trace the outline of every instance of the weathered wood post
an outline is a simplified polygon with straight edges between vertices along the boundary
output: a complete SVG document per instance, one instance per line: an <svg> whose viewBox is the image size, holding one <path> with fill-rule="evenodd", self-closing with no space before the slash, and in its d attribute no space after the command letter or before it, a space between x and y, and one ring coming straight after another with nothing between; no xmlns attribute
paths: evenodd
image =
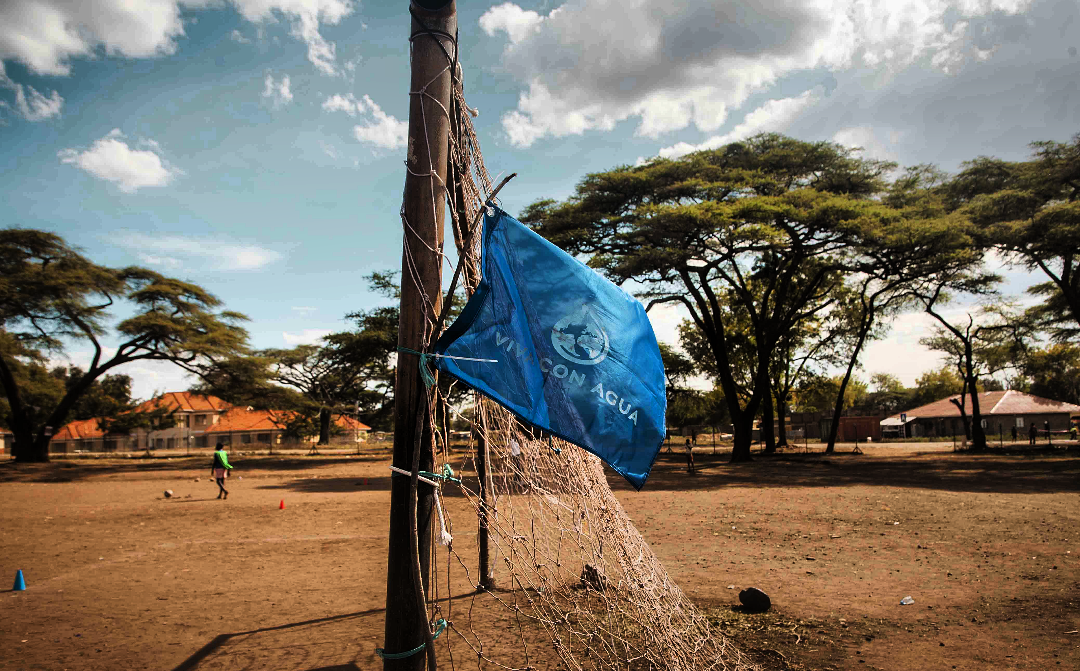
<svg viewBox="0 0 1080 671"><path fill-rule="evenodd" d="M429 339L442 305L440 255L442 249L449 122L445 110L450 109L451 69L446 56L455 57L456 7L454 0L412 0L410 113L404 205L404 226L405 246L402 259L399 346L421 352ZM429 568L431 552L432 492L429 485L419 483L417 505L417 543L415 547L410 532L411 513L410 478L392 476L384 650L392 654L413 650L426 641L427 614L421 609L412 573L418 548L424 593L429 591ZM409 472L413 469L414 449L420 448L419 469L430 470L433 464L432 439L427 422L418 423L415 411L422 406L425 391L419 374L417 356L401 353L396 373L393 465ZM384 659L384 670L417 670L425 668L425 651L400 659ZM422 426L419 442L416 435L417 427Z"/></svg>

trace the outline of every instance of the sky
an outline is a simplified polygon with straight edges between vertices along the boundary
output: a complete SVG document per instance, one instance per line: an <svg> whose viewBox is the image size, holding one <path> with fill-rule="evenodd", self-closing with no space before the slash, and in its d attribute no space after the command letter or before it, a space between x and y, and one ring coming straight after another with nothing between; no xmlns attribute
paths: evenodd
<svg viewBox="0 0 1080 671"><path fill-rule="evenodd" d="M115 266L140 265L198 283L250 319L251 344L258 348L294 346L347 327L345 313L387 303L366 289L365 274L399 268L409 76L408 3L340 0L9 0L0 6L0 197L5 205L1 225L55 231L97 263ZM573 0L535 3L463 1L458 4L459 38L467 99L481 114L473 121L491 174L519 173L499 197L512 215L540 198L566 199L586 175L660 156L675 157L768 131L862 148L862 155L910 165L930 163L952 173L977 155L1024 161L1034 140L1069 141L1080 129L1080 5L1077 0L774 0L646 3L635 0ZM941 361L918 343L929 330L925 314L900 317L889 335L866 350L863 373L890 372L909 385ZM185 388L189 383L171 363L134 363L117 371L133 376L136 397ZM680 313L672 307L651 313L658 339L674 344ZM1037 277L1006 265L1004 292L1018 298ZM72 344L66 355L76 364L89 360L86 345Z"/></svg>

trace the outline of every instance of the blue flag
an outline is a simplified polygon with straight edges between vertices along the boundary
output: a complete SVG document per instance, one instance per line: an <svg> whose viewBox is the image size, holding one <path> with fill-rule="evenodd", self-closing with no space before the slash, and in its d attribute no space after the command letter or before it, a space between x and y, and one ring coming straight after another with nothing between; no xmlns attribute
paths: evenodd
<svg viewBox="0 0 1080 671"><path fill-rule="evenodd" d="M655 336L642 304L630 295L502 211L494 207L485 214L481 282L459 317L435 344L436 366L491 398L531 424L579 446L600 457L638 489L644 485L665 437L666 394L664 369ZM467 359L494 359L498 363Z"/></svg>

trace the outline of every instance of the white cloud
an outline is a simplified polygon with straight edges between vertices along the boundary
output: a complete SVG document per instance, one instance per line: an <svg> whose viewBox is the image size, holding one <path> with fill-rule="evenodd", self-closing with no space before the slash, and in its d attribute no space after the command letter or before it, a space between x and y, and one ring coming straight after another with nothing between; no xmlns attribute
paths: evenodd
<svg viewBox="0 0 1080 671"><path fill-rule="evenodd" d="M70 75L72 58L97 56L99 52L131 58L146 58L175 53L179 38L185 36L181 10L220 7L222 0L146 0L136 3L126 0L34 0L27 2L0 2L0 59L14 59L24 63L37 74ZM307 45L309 61L320 71L329 75L337 74L335 44L326 40L319 31L323 25L337 25L357 8L355 0L227 0L245 19L259 26L284 18L290 25L290 34Z"/></svg>
<svg viewBox="0 0 1080 671"><path fill-rule="evenodd" d="M500 30L506 33L511 43L516 44L538 30L543 19L536 11L524 10L511 2L507 2L491 8L482 15L479 21L480 26L488 36L493 36Z"/></svg>
<svg viewBox="0 0 1080 671"><path fill-rule="evenodd" d="M344 96L336 94L327 98L322 105L322 110L331 112L340 111L344 112L354 118L359 112L363 111L363 103L359 101L351 93Z"/></svg>
<svg viewBox="0 0 1080 671"><path fill-rule="evenodd" d="M298 312L305 316L314 312L318 309L314 307L300 306L293 306L291 309L294 311Z"/></svg>
<svg viewBox="0 0 1080 671"><path fill-rule="evenodd" d="M355 126L353 130L355 136L359 141L369 143L384 149L394 149L406 146L408 134L408 122L400 120L383 112L368 96L363 96L369 105L370 114L374 119L363 124Z"/></svg>
<svg viewBox="0 0 1080 671"><path fill-rule="evenodd" d="M126 232L116 238L120 245L133 251L143 263L163 267L170 270L181 268L188 270L257 270L283 258L278 252L255 245L239 244L226 240L165 235L149 235L138 232Z"/></svg>
<svg viewBox="0 0 1080 671"><path fill-rule="evenodd" d="M183 391L195 384L196 379L177 365L166 361L141 360L118 366L111 370L108 374L119 374L131 376L132 382L132 398L138 400L148 400L160 392ZM50 360L49 367L58 366L76 366L86 371L93 361L94 351L73 348L85 345L85 341L75 340L72 347L61 355ZM115 347L103 346L103 356L107 358L114 356L117 350Z"/></svg>
<svg viewBox="0 0 1080 671"><path fill-rule="evenodd" d="M334 112L344 112L351 117L365 116L364 122L353 127L353 132L357 140L385 149L396 149L406 145L408 132L408 122L387 114L366 94L360 100L350 93L345 95L336 94L327 98L322 105L322 110Z"/></svg>
<svg viewBox="0 0 1080 671"><path fill-rule="evenodd" d="M51 95L47 97L32 87L19 84L7 77L2 61L0 61L0 87L12 90L15 94L15 104L14 108L25 120L34 122L60 116L63 99L56 90L52 91ZM11 107L8 103L0 100L0 105Z"/></svg>
<svg viewBox="0 0 1080 671"><path fill-rule="evenodd" d="M230 33L230 38L234 41L241 44L249 44L253 41L243 35L239 30L235 29Z"/></svg>
<svg viewBox="0 0 1080 671"><path fill-rule="evenodd" d="M985 59L1009 33L990 24L1026 10L1037 0L768 0L748 4L742 0L679 0L660 4L634 0L615 5L609 0L570 0L544 16L506 2L490 9L480 17L480 26L488 35L506 35L502 66L523 85L516 109L502 116L503 127L514 146L526 147L546 136L559 137L594 130L611 130L620 120L638 119L637 135L652 137L692 125L705 133L719 129L731 109L737 109L753 95L792 73L822 68L837 71L867 67L888 74L917 63L924 67L953 73L972 60Z"/></svg>
<svg viewBox="0 0 1080 671"><path fill-rule="evenodd" d="M71 58L94 56L99 46L108 54L137 58L173 53L176 48L176 38L184 34L179 4L173 0L157 0L136 5L122 0L83 0L76 2L61 0L37 0L33 2L0 2L0 59L12 58L21 61L37 74L69 75Z"/></svg>
<svg viewBox="0 0 1080 671"><path fill-rule="evenodd" d="M199 381L196 377L188 373L178 366L170 362L162 361L139 361L119 367L114 371L130 376L132 380L132 398L142 400L147 400L162 393L187 390Z"/></svg>
<svg viewBox="0 0 1080 671"><path fill-rule="evenodd" d="M894 131L879 131L870 125L862 125L854 127L844 128L836 132L832 137L832 141L845 146L855 148L862 148L862 157L884 160L893 160L897 158L895 148L901 138L901 133ZM886 136L886 140L880 139L882 134Z"/></svg>
<svg viewBox="0 0 1080 671"><path fill-rule="evenodd" d="M330 334L332 331L328 329L305 329L298 333L283 332L282 335L285 343L290 346L294 346L308 344L316 344L324 337Z"/></svg>
<svg viewBox="0 0 1080 671"><path fill-rule="evenodd" d="M167 185L178 175L183 174L181 170L170 166L159 153L160 149L154 142L149 150L133 149L124 141L124 136L119 129L115 129L97 141L89 149L81 150L70 148L57 153L62 163L74 165L100 179L115 183L122 192L131 193L143 187L159 187Z"/></svg>
<svg viewBox="0 0 1080 671"><path fill-rule="evenodd" d="M341 74L336 65L336 44L326 40L319 31L321 25L336 25L355 11L356 3L352 0L230 0L246 20L259 24L270 23L276 21L276 15L282 15L291 25L290 35L306 43L308 50L308 60L321 72L328 75Z"/></svg>
<svg viewBox="0 0 1080 671"><path fill-rule="evenodd" d="M795 97L770 100L746 115L743 120L729 132L722 135L714 136L696 145L683 142L662 149L658 152L659 156L666 158L676 158L692 152L719 148L730 143L745 139L761 132L784 132L800 114L819 100L821 96L819 90L809 90Z"/></svg>
<svg viewBox="0 0 1080 671"><path fill-rule="evenodd" d="M286 105L292 101L293 97L290 88L290 80L288 75L284 75L279 82L276 82L271 74L267 74L265 78L264 89L262 93L262 97L271 99L273 106L276 108Z"/></svg>

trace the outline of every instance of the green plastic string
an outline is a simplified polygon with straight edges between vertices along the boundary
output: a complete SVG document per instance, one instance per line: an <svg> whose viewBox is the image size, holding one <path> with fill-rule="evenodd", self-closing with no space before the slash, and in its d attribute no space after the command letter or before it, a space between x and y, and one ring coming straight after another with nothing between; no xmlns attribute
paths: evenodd
<svg viewBox="0 0 1080 671"><path fill-rule="evenodd" d="M429 389L435 385L436 381L430 370L428 363L431 357L430 354L421 352L407 348L398 346L397 351L412 354L419 356L419 368L422 380L426 388Z"/></svg>
<svg viewBox="0 0 1080 671"><path fill-rule="evenodd" d="M418 475L433 480L437 480L448 481L460 484L462 479L456 477L452 469L449 464L444 464L442 471L443 472L437 473L426 471L419 471ZM396 472L392 472L392 476L405 476L405 474Z"/></svg>
<svg viewBox="0 0 1080 671"><path fill-rule="evenodd" d="M553 450L556 454L561 454L561 449L554 446L552 437L549 433L548 438L549 448Z"/></svg>
<svg viewBox="0 0 1080 671"><path fill-rule="evenodd" d="M376 648L375 652L380 658L394 660L404 659L412 656L420 652L425 648L426 641L415 648L411 650L399 653L387 653L381 648ZM436 628L432 635L432 640L437 639L446 628L448 623L445 619L440 618L436 622Z"/></svg>

